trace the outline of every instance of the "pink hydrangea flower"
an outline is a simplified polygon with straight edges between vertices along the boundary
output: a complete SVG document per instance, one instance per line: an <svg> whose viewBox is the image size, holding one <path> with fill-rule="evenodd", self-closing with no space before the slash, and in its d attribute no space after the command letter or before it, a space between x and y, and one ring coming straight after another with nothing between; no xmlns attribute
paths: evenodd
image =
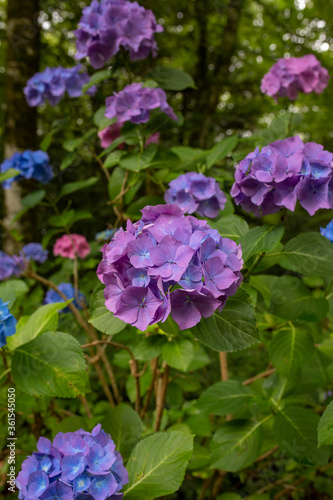
<svg viewBox="0 0 333 500"><path fill-rule="evenodd" d="M106 148L110 146L116 139L120 137L120 133L121 129L124 124L124 122L117 122L98 132L98 135L101 141L101 146L102 148ZM120 150L124 147L122 143L118 147Z"/></svg>
<svg viewBox="0 0 333 500"><path fill-rule="evenodd" d="M65 258L74 259L76 256L83 259L90 253L90 247L88 242L83 235L74 234L69 235L64 235L56 241L53 250L54 256L61 256Z"/></svg>
<svg viewBox="0 0 333 500"><path fill-rule="evenodd" d="M98 132L98 136L101 140L100 144L103 149L107 148L117 139L121 136L121 129L125 122L117 122ZM149 137L146 142L145 147L153 143L157 144L159 142L160 134L158 131ZM124 143L118 144L118 149L124 149Z"/></svg>

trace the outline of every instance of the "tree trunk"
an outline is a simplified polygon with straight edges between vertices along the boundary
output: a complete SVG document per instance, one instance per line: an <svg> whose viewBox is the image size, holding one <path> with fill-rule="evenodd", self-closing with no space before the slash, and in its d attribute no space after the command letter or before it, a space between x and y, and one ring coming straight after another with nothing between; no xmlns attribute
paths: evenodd
<svg viewBox="0 0 333 500"><path fill-rule="evenodd" d="M38 71L39 65L40 41L40 30L38 22L39 6L39 0L8 0L7 15L7 26L6 31L8 43L6 66L5 97L6 112L5 138L5 157L9 158L17 151L28 149L37 149L37 109L28 107L23 91L27 81L32 75ZM5 224L8 226L21 207L21 187L16 182L11 189L5 190ZM16 224L16 228L22 231L31 238L33 234L33 223L26 218L24 221ZM11 253L17 250L15 243L11 238L5 237L3 241L4 250Z"/></svg>

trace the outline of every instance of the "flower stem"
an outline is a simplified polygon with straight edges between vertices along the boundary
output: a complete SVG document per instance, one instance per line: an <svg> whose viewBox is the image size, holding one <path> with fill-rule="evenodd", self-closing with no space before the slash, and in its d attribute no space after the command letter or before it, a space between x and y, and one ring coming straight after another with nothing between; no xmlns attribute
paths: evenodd
<svg viewBox="0 0 333 500"><path fill-rule="evenodd" d="M160 380L160 385L159 389L157 393L156 404L156 412L154 428L155 432L159 431L161 423L163 412L166 396L170 369L168 365L165 365L165 370Z"/></svg>

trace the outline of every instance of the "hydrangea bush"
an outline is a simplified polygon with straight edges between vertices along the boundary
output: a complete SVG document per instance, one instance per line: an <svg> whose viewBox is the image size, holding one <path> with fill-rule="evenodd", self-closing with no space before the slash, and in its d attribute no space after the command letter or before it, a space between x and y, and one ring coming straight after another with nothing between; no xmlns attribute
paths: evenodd
<svg viewBox="0 0 333 500"><path fill-rule="evenodd" d="M17 152L2 162L0 176L5 198L22 189L22 209L1 221L3 247L0 253L0 351L2 409L15 387L17 400L17 463L11 464L11 447L4 454L0 473L9 477L10 492L21 500L97 500L178 498L208 500L301 498L305 490L313 498L330 483L333 406L332 397L332 325L333 285L332 174L333 156L328 146L310 141L292 109L284 114L276 104L267 102L268 115L273 114L287 127L261 126L251 137L219 136L210 150L188 144L181 111L181 92L196 88L191 76L180 70L154 63L159 36L173 36L170 26L163 32L153 13L133 0L93 0L84 10L75 32L77 50L73 58L87 66L49 68L26 82L25 94L31 107L49 101L54 107L67 92L68 100L82 96L85 115L55 120L41 143L42 150ZM325 90L329 75L313 54L279 60L263 79L261 90L276 99L306 93L309 100ZM1 442L8 443L1 429L13 428L14 409L8 405L0 432ZM40 238L21 230L32 209ZM93 176L87 178L82 156L90 160ZM277 475L262 484L261 475L266 470ZM53 142L56 135L61 135L64 151L55 151L59 141ZM183 144L176 144L175 136L184 138Z"/></svg>

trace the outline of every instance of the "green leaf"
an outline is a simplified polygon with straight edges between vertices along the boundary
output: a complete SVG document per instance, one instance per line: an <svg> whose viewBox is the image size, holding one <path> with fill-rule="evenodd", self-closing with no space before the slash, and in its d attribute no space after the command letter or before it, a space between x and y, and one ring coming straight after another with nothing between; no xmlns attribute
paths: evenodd
<svg viewBox="0 0 333 500"><path fill-rule="evenodd" d="M117 449L125 461L127 459L141 437L143 429L143 424L138 414L127 404L122 403L110 410L106 413L105 417L101 423L104 431L111 434Z"/></svg>
<svg viewBox="0 0 333 500"><path fill-rule="evenodd" d="M204 318L194 327L190 329L192 333L200 342L217 351L221 351L232 352L237 350L244 349L256 343L260 343L256 325L256 321L253 307L247 293L240 289L236 295L227 299L226 305L220 314L217 310L210 318Z"/></svg>
<svg viewBox="0 0 333 500"><path fill-rule="evenodd" d="M291 240L285 245L279 264L284 268L308 276L325 276L333 274L333 245L329 240L317 233L310 232L308 233L302 233Z"/></svg>
<svg viewBox="0 0 333 500"><path fill-rule="evenodd" d="M230 238L231 239L236 240L248 232L249 228L247 222L240 217L236 215L228 215L219 219L215 221L209 221L209 224L212 228L217 230L222 237Z"/></svg>
<svg viewBox="0 0 333 500"><path fill-rule="evenodd" d="M66 307L67 303L63 302L48 304L40 307L30 316L28 320L20 330L18 330L14 336L8 338L7 342L9 349L13 350L26 343L31 341L44 332L48 332L55 331L58 326L58 316L59 311Z"/></svg>
<svg viewBox="0 0 333 500"><path fill-rule="evenodd" d="M12 373L14 381L24 392L38 396L46 396L68 398L74 398L87 392L88 383L88 376L86 370L86 365L81 347L77 340L71 335L60 332L48 332L27 343L22 345L15 350L12 363Z"/></svg>
<svg viewBox="0 0 333 500"><path fill-rule="evenodd" d="M144 498L149 499L171 494L177 491L183 481L186 467L192 452L193 446L193 436L177 432L167 432L163 433L156 433L144 439L137 444L131 455L127 464L127 468L129 475L129 484L125 486L124 497L130 498Z"/></svg>
<svg viewBox="0 0 333 500"><path fill-rule="evenodd" d="M235 472L245 468L252 464L256 459L259 456L263 441L263 437L262 424L273 416L269 415L259 422L254 422L242 420L234 420L221 425L213 437L211 442L212 458L211 467L231 472Z"/></svg>
<svg viewBox="0 0 333 500"><path fill-rule="evenodd" d="M316 431L320 418L314 411L300 407L289 407L284 409L279 408L279 412L275 418L274 425L274 433L280 447L287 452L295 461L308 465L326 465L328 461L329 453L327 448L323 448L319 449L317 443L317 435Z"/></svg>
<svg viewBox="0 0 333 500"><path fill-rule="evenodd" d="M11 168L6 171L2 173L0 173L0 183L8 179L15 177L21 173L20 170L15 169Z"/></svg>
<svg viewBox="0 0 333 500"><path fill-rule="evenodd" d="M195 442L194 445L193 453L189 462L188 469L191 470L201 469L208 466L210 464L211 458L211 453L206 447L202 446ZM185 424L181 424L179 425L183 425Z"/></svg>
<svg viewBox="0 0 333 500"><path fill-rule="evenodd" d="M280 331L275 335L270 343L269 348L270 357L271 361L278 371L283 374L288 374L300 367L311 357L314 351L314 343L312 337L305 329L300 326L296 326L290 323L290 327Z"/></svg>
<svg viewBox="0 0 333 500"><path fill-rule="evenodd" d="M52 216L48 219L51 226L62 228L69 228L76 222L80 220L84 220L92 218L92 214L86 210L76 210L72 209L59 215Z"/></svg>
<svg viewBox="0 0 333 500"><path fill-rule="evenodd" d="M191 341L185 338L179 337L175 337L170 341L164 344L162 351L162 357L170 367L186 372L190 364L194 357L194 349Z"/></svg>
<svg viewBox="0 0 333 500"><path fill-rule="evenodd" d="M274 280L274 285L271 289L271 304L269 312L275 315L288 320L299 320L311 322L319 322L325 317L329 309L328 301L322 297L314 297L309 290L300 279L294 276L283 276Z"/></svg>
<svg viewBox="0 0 333 500"><path fill-rule="evenodd" d="M90 78L90 81L82 87L82 93L84 93L94 85L95 85L100 82L111 77L111 73L110 69L106 69L108 70L103 70L95 72Z"/></svg>
<svg viewBox="0 0 333 500"><path fill-rule="evenodd" d="M59 199L65 196L73 193L79 190L87 188L92 186L95 185L98 180L99 180L98 177L92 177L86 180L68 183L63 186L59 195L58 199Z"/></svg>
<svg viewBox="0 0 333 500"><path fill-rule="evenodd" d="M9 303L8 306L10 309L14 303L16 298L27 293L29 289L26 284L23 280L15 279L11 279L10 281L6 281L0 284L0 297L3 302Z"/></svg>
<svg viewBox="0 0 333 500"><path fill-rule="evenodd" d="M318 427L318 438L319 446L326 445L333 445L333 400L327 407L324 412L320 419Z"/></svg>
<svg viewBox="0 0 333 500"><path fill-rule="evenodd" d="M118 167L116 167L112 172L108 185L108 191L109 197L111 201L118 196L122 189L123 182L125 174L125 172L122 168Z"/></svg>
<svg viewBox="0 0 333 500"><path fill-rule="evenodd" d="M77 158L77 153L75 152L69 152L71 153L67 153L63 159L60 166L60 170L62 171L66 170L69 166L73 164Z"/></svg>
<svg viewBox="0 0 333 500"><path fill-rule="evenodd" d="M43 199L46 193L45 189L41 189L33 192L27 195L23 198L22 197L21 203L24 208L32 208L39 204Z"/></svg>
<svg viewBox="0 0 333 500"><path fill-rule="evenodd" d="M159 85L162 89L167 90L180 91L190 87L191 88L196 88L192 77L188 74L178 69L169 67L159 67L149 72L149 77L155 80Z"/></svg>
<svg viewBox="0 0 333 500"><path fill-rule="evenodd" d="M217 163L226 157L230 152L234 150L238 142L238 136L234 135L227 137L213 147L208 153L206 160L206 164L208 168L210 168Z"/></svg>
<svg viewBox="0 0 333 500"><path fill-rule="evenodd" d="M109 168L119 165L120 160L125 153L123 152L125 151L112 151L107 157L104 163L104 168Z"/></svg>
<svg viewBox="0 0 333 500"><path fill-rule="evenodd" d="M149 168L152 161L157 152L158 148L157 144L151 144L141 153L135 153L126 155L122 157L119 164L122 168L136 172L138 172L144 169Z"/></svg>
<svg viewBox="0 0 333 500"><path fill-rule="evenodd" d="M63 147L66 151L70 152L74 152L77 149L87 140L91 137L96 135L97 131L96 128L92 128L82 136L77 138L68 140L63 143Z"/></svg>
<svg viewBox="0 0 333 500"><path fill-rule="evenodd" d="M284 231L283 226L274 226L265 225L257 227L251 229L241 237L238 241L242 248L243 254L243 258L245 262L253 255L257 253L264 252L271 250L281 239L283 235Z"/></svg>
<svg viewBox="0 0 333 500"><path fill-rule="evenodd" d="M157 357L161 354L163 345L167 342L166 336L162 335L150 335L149 337L145 337L134 347L133 354L136 360L148 362L152 359Z"/></svg>
<svg viewBox="0 0 333 500"><path fill-rule="evenodd" d="M197 407L210 413L216 415L224 416L244 409L245 406L250 402L253 397L253 393L249 388L242 385L239 381L233 380L219 382L214 384L202 393L197 403Z"/></svg>
<svg viewBox="0 0 333 500"><path fill-rule="evenodd" d="M95 291L92 297L90 307L90 317L89 322L97 329L103 333L109 335L113 335L123 330L127 325L126 323L117 318L106 308L105 304L104 291L103 293L104 287L98 287Z"/></svg>

